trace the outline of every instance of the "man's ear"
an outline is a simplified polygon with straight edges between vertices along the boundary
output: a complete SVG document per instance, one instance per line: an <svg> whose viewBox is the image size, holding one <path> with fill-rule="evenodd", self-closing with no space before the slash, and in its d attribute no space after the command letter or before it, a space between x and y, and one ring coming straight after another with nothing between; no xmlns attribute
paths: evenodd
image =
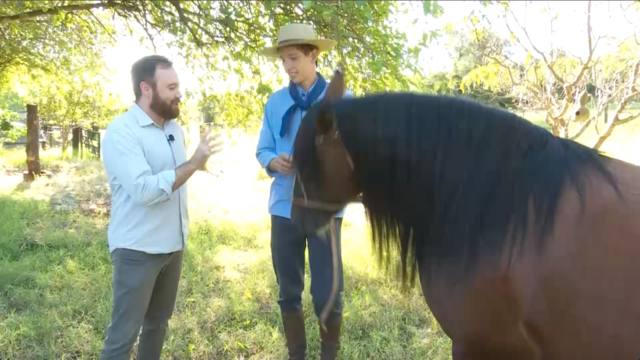
<svg viewBox="0 0 640 360"><path fill-rule="evenodd" d="M144 80L143 80L139 83L138 87L139 86L142 95L149 93L153 91L153 89L152 84Z"/></svg>
<svg viewBox="0 0 640 360"><path fill-rule="evenodd" d="M342 98L345 92L345 84L344 73L342 69L338 68L335 71L330 83L327 89L325 94L324 101L329 103L341 98Z"/></svg>

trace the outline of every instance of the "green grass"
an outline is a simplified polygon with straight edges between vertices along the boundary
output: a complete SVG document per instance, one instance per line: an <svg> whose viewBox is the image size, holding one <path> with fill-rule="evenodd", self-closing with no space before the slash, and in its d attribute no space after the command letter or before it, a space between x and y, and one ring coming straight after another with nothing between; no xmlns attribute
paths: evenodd
<svg viewBox="0 0 640 360"><path fill-rule="evenodd" d="M0 145L0 170L4 169L19 170L26 171L26 152L24 147L5 148ZM49 149L45 151L41 149L39 154L42 168L50 168L60 160L62 156L61 152L57 149Z"/></svg>
<svg viewBox="0 0 640 360"><path fill-rule="evenodd" d="M86 191L92 194L104 179L98 162L52 162L60 173L50 178L40 178L29 186L22 184L10 189L0 189L0 359L95 359L100 352L111 309L111 266L106 243L107 216L104 212L79 210L55 211L48 197L63 191L72 193L80 204L90 200L99 203L104 194L92 197L82 196ZM238 225L230 219L220 219L215 222L203 221L192 224L175 313L171 320L163 354L163 359L282 359L286 356L277 303L277 288L272 268L269 247L269 230L265 223ZM345 271L345 299L342 359L445 359L450 357L450 342L438 326L417 289L402 293L398 283L377 270L369 253L369 240L361 225L346 221L343 226L343 252ZM319 357L317 321L313 312L307 285L303 298L310 359Z"/></svg>

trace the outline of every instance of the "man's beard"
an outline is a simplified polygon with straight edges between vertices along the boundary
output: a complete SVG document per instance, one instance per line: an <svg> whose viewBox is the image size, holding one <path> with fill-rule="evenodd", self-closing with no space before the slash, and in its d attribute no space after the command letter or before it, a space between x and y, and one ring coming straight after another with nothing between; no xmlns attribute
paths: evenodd
<svg viewBox="0 0 640 360"><path fill-rule="evenodd" d="M165 101L159 97L158 91L153 90L152 100L150 104L150 108L157 114L165 120L169 120L177 118L179 114L179 104L180 100L177 98L170 102Z"/></svg>

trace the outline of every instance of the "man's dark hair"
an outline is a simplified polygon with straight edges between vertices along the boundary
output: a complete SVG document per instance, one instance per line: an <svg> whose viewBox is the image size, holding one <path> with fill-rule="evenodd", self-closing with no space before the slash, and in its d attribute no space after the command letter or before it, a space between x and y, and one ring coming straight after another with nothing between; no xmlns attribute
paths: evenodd
<svg viewBox="0 0 640 360"><path fill-rule="evenodd" d="M298 45L294 45L295 47L301 51L306 55L308 55L314 50L318 50L318 47L315 46L310 44L300 44Z"/></svg>
<svg viewBox="0 0 640 360"><path fill-rule="evenodd" d="M172 67L172 62L160 55L150 55L152 56L147 56L140 59L133 64L131 71L131 75L133 84L133 88L135 96L135 100L138 101L141 96L140 82L144 81L155 87L155 74L157 67L166 68Z"/></svg>
<svg viewBox="0 0 640 360"><path fill-rule="evenodd" d="M306 56L307 56L314 50L318 50L318 47L315 46L310 44L300 44L298 45L294 45L294 47L301 51ZM316 58L315 64L317 68L318 65L318 60Z"/></svg>

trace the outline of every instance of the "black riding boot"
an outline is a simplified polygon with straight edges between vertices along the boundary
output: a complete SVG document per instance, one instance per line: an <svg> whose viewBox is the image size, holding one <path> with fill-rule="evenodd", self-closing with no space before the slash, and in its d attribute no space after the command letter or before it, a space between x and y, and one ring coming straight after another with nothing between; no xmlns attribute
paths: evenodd
<svg viewBox="0 0 640 360"><path fill-rule="evenodd" d="M338 315L327 320L326 324L326 331L323 331L321 326L320 328L321 348L321 360L332 360L336 359L340 346L341 315Z"/></svg>
<svg viewBox="0 0 640 360"><path fill-rule="evenodd" d="M301 311L289 312L283 312L282 317L284 332L290 360L305 360L306 346L305 327L303 311Z"/></svg>

